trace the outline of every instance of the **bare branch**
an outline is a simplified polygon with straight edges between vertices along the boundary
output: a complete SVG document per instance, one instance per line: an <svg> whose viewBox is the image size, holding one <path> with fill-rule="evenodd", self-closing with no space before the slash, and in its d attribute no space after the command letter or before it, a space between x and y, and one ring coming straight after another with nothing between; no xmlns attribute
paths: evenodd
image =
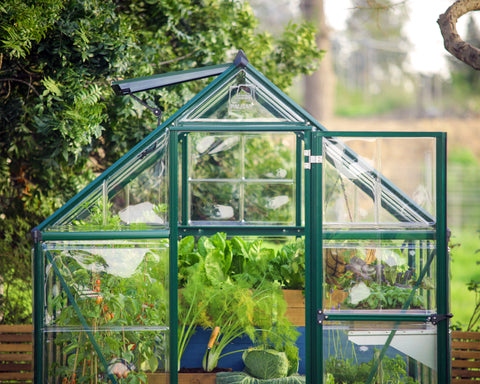
<svg viewBox="0 0 480 384"><path fill-rule="evenodd" d="M27 82L23 80L12 78L2 78L4 79L0 79L0 81L5 81L9 82L12 81L19 82L26 85L38 96L40 96L40 95L34 86L28 82Z"/></svg>
<svg viewBox="0 0 480 384"><path fill-rule="evenodd" d="M459 35L456 29L456 25L458 18L472 11L480 10L480 0L457 0L454 4L447 9L445 13L440 15L437 22L439 25L444 42L445 49L455 57L475 69L480 71L480 49L479 49L464 41Z"/></svg>
<svg viewBox="0 0 480 384"><path fill-rule="evenodd" d="M156 66L160 66L168 64L182 60L191 56L196 52L199 51L197 50L199 49L195 50L186 54L186 55L179 57L166 61L161 62L156 64Z"/></svg>

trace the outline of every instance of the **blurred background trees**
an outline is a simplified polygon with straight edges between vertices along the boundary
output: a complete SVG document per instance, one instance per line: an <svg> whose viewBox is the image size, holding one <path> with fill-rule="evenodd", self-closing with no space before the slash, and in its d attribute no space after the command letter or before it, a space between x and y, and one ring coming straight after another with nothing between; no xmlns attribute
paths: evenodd
<svg viewBox="0 0 480 384"><path fill-rule="evenodd" d="M5 0L0 6L0 27L2 34L0 45L0 204L0 322L31 322L31 246L30 231L150 132L155 127L156 119L152 113L129 98L114 96L110 86L112 80L137 77L210 65L232 61L239 48L248 54L250 62L282 88L288 88L296 75L310 72L316 68L321 55L316 46L314 28L307 23L287 24L275 37L268 33L257 31L257 20L247 2L216 0L133 1L73 0L47 0L25 1ZM206 85L205 80L148 93L146 101L161 108L166 118Z"/></svg>
<svg viewBox="0 0 480 384"><path fill-rule="evenodd" d="M147 0L143 2L87 0L41 0L20 2L5 0L0 8L0 186L0 322L20 322L30 320L30 292L24 288L30 284L30 230L48 216L151 131L156 123L154 115L130 98L114 96L110 86L112 80L150 75L231 61L239 48L244 49L251 63L330 129L401 129L450 130L448 180L449 224L454 231L453 241L463 245L454 249L452 292L460 291L454 303L466 307L473 298L461 292L472 275L460 275L462 271L476 273L461 266L471 264L476 249L480 248L477 230L480 222L480 151L476 131L480 110L479 73L441 50L450 59L442 71L423 71L411 64L418 36L407 33L414 8L423 2L379 0L347 0L336 2L320 0L251 0L247 2L219 0ZM166 118L206 85L209 79L142 94L150 105L160 106ZM480 42L478 19L468 13L465 17L464 40L478 47ZM443 1L440 11L422 15L425 25L434 25L441 39L436 20L453 1L440 0L434 5ZM345 22L340 25L338 16L328 7L339 3ZM480 273L472 278L480 280Z"/></svg>

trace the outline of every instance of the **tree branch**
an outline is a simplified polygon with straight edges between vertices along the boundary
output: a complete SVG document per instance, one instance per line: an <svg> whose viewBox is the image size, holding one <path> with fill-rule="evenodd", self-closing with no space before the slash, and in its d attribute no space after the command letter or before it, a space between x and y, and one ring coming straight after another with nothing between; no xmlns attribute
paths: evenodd
<svg viewBox="0 0 480 384"><path fill-rule="evenodd" d="M2 78L4 79L0 79L0 81L9 81L7 82L13 81L22 83L30 87L33 92L38 96L40 97L40 95L33 85L28 82L27 82L23 80L12 78Z"/></svg>
<svg viewBox="0 0 480 384"><path fill-rule="evenodd" d="M479 49L464 41L459 35L456 29L456 25L458 18L469 12L480 10L480 0L458 0L447 9L445 13L440 15L437 22L439 25L444 42L445 49L455 57L475 69L480 71L480 49Z"/></svg>
<svg viewBox="0 0 480 384"><path fill-rule="evenodd" d="M156 66L160 66L173 63L187 58L191 56L196 52L199 50L197 49L193 51L186 54L186 55L179 57L166 61L161 62L156 64Z"/></svg>

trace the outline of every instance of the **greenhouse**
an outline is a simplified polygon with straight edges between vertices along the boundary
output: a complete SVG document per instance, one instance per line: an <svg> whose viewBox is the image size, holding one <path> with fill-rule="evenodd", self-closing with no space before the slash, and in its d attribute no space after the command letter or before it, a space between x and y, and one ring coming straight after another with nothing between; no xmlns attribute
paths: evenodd
<svg viewBox="0 0 480 384"><path fill-rule="evenodd" d="M149 107L160 121L154 131L34 230L34 291L35 383L267 383L351 384L358 383L450 383L450 367L448 262L445 178L446 136L441 132L344 132L327 130L251 65L241 50L232 63L116 82L111 84L118 95L129 95L144 104L140 93L184 82L212 78L208 85L162 124L159 109Z"/></svg>

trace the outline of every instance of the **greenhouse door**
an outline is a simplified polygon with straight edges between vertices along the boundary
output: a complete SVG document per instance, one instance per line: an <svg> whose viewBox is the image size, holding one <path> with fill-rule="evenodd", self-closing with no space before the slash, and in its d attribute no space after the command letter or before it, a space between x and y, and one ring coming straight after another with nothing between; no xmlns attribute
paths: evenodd
<svg viewBox="0 0 480 384"><path fill-rule="evenodd" d="M307 134L305 149L306 233L308 258L306 303L307 311L307 365L311 383L450 383L449 308L445 180L446 134L440 133L328 132Z"/></svg>

